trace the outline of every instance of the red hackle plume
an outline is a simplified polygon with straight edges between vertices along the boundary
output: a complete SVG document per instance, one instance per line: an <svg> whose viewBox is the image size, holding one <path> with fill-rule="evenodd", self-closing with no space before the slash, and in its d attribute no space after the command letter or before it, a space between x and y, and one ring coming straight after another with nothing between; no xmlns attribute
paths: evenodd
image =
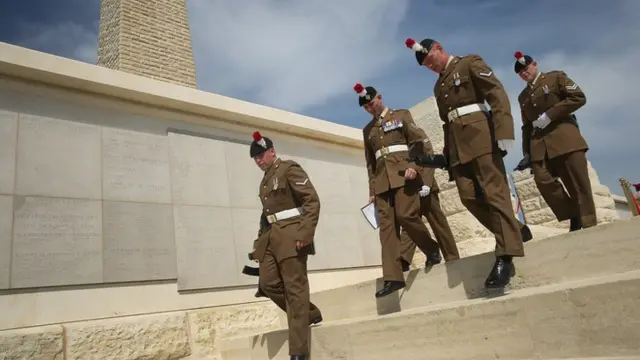
<svg viewBox="0 0 640 360"><path fill-rule="evenodd" d="M253 134L253 138L256 142L260 141L261 138L262 140L262 137L259 131L255 131Z"/></svg>
<svg viewBox="0 0 640 360"><path fill-rule="evenodd" d="M362 84L358 83L354 85L354 91L359 94L360 93L363 91L364 91L364 86Z"/></svg>
<svg viewBox="0 0 640 360"><path fill-rule="evenodd" d="M405 42L405 44L408 48L412 49L416 42L415 40L411 38L407 38Z"/></svg>
<svg viewBox="0 0 640 360"><path fill-rule="evenodd" d="M519 58L523 57L523 53L519 51L516 51L514 55L516 59L521 59Z"/></svg>

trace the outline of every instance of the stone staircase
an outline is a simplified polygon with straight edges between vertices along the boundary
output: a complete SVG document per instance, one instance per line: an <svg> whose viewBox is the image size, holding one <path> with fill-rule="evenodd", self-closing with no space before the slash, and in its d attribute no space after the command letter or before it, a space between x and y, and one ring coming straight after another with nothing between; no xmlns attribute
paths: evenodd
<svg viewBox="0 0 640 360"><path fill-rule="evenodd" d="M566 233L526 244L526 258L516 260L517 274L508 290L503 293L487 292L483 286L484 279L493 262L493 254L489 253L468 257L452 263L439 265L428 270L417 269L406 273L408 288L382 299L376 299L373 295L381 280L371 281L312 294L312 301L322 309L325 322L311 328L312 360L369 360L399 358L424 359L531 359L577 358L593 359L617 356L627 359L640 359L640 221L640 217L571 233ZM287 329L219 338L218 347L223 360L288 359Z"/></svg>

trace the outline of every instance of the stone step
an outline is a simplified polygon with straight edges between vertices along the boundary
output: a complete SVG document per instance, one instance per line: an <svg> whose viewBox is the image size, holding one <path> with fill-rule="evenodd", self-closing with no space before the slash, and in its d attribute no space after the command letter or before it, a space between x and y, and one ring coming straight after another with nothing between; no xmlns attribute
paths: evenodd
<svg viewBox="0 0 640 360"><path fill-rule="evenodd" d="M629 220L623 220L571 233L567 233L527 243L525 247L526 257L515 260L517 272L510 286L511 290L527 288L624 272L640 268L640 216ZM448 264L440 264L428 270L422 269L412 270L406 274L407 286L404 290L380 299L374 297L375 290L381 286L381 279L374 280L311 294L311 301L320 307L325 321L366 316L387 314L415 308L487 296L484 286L484 281L495 260L493 253L485 253L479 255L467 257ZM286 314L282 312L281 322L286 325Z"/></svg>
<svg viewBox="0 0 640 360"><path fill-rule="evenodd" d="M381 316L373 316L329 322L311 328L311 356L313 360L382 360L407 358L461 360L470 359L536 359L637 356L640 352L640 271L632 272L524 289L492 299L473 299L434 305ZM288 359L287 329L256 335L222 339L219 344L223 360Z"/></svg>

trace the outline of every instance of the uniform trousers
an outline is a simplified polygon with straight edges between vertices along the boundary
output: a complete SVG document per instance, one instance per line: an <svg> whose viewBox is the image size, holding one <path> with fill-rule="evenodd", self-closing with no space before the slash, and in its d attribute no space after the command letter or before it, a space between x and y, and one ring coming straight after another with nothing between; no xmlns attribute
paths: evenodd
<svg viewBox="0 0 640 360"><path fill-rule="evenodd" d="M428 253L438 252L438 244L432 239L426 226L422 220L422 216L418 191L418 186L408 184L401 188L391 189L381 194L376 195L375 202L379 217L379 233L381 245L383 276L383 281L404 281L401 259L400 226L407 232L410 238L419 247Z"/></svg>
<svg viewBox="0 0 640 360"><path fill-rule="evenodd" d="M598 224L588 169L585 151L579 150L550 159L532 162L532 170L537 187L545 201L552 210L558 221L580 217L584 229ZM557 180L558 176L562 180L562 184Z"/></svg>
<svg viewBox="0 0 640 360"><path fill-rule="evenodd" d="M511 196L501 152L493 152L478 157L465 164L456 165L451 168L452 175L457 187L462 203L479 222L494 234L496 241L496 247L495 252L496 256L524 256L524 249L520 229L522 225L516 219L512 208Z"/></svg>
<svg viewBox="0 0 640 360"><path fill-rule="evenodd" d="M307 274L307 254L283 259L278 261L268 245L263 259L259 264L259 286L266 295L270 299L280 308L287 313L289 336L289 349L290 355L304 355L309 353L309 325L311 321L321 315L320 311L316 305L310 302L310 292Z"/></svg>
<svg viewBox="0 0 640 360"><path fill-rule="evenodd" d="M438 192L433 192L425 196L420 198L421 208L421 213L427 220L433 232L442 253L443 258L447 261L459 259L459 252L453 235L446 217L441 208ZM417 246L416 242L412 241L408 233L402 229L401 234L401 249L402 259L411 264ZM429 249L421 248L419 249L428 256ZM429 235L431 241L432 239Z"/></svg>

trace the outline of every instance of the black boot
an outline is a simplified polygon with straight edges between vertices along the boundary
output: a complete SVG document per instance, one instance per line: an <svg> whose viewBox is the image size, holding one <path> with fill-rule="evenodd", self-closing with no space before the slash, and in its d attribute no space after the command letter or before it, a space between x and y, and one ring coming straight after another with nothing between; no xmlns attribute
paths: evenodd
<svg viewBox="0 0 640 360"><path fill-rule="evenodd" d="M405 287L405 282L403 281L385 281L384 284L383 288L379 290L375 293L375 297L377 298L385 296Z"/></svg>
<svg viewBox="0 0 640 360"><path fill-rule="evenodd" d="M581 220L579 217L575 217L570 219L570 232L576 231L582 229L583 227Z"/></svg>
<svg viewBox="0 0 640 360"><path fill-rule="evenodd" d="M489 275L485 281L485 288L500 288L504 287L510 283L511 277L515 276L515 267L512 260L511 256L502 256L497 258L491 271Z"/></svg>
<svg viewBox="0 0 640 360"><path fill-rule="evenodd" d="M306 355L291 355L290 358L290 360L308 360L308 356Z"/></svg>
<svg viewBox="0 0 640 360"><path fill-rule="evenodd" d="M531 240L533 237L532 233L530 229L527 225L522 225L524 226L520 229L521 237L523 242L527 242Z"/></svg>
<svg viewBox="0 0 640 360"><path fill-rule="evenodd" d="M323 321L323 319L322 315L320 315L310 320L310 325L314 325L319 323Z"/></svg>
<svg viewBox="0 0 640 360"><path fill-rule="evenodd" d="M442 260L440 253L441 252L437 252L427 255L427 259L425 263L426 268L427 267L435 265L440 264Z"/></svg>

